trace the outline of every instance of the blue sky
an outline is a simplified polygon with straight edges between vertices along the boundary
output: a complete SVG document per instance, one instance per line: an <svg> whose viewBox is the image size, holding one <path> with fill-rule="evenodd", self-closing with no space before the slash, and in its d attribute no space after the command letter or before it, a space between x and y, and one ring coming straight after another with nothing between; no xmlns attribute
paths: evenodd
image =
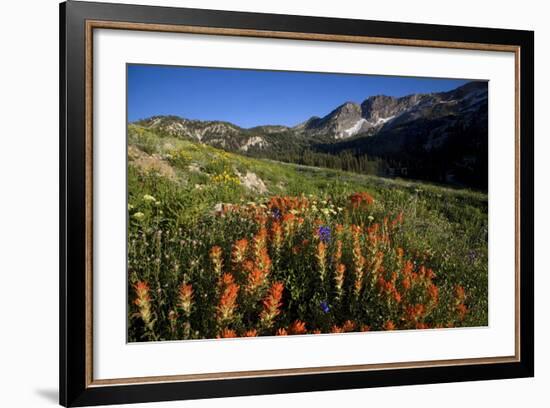
<svg viewBox="0 0 550 408"><path fill-rule="evenodd" d="M191 119L228 121L245 128L269 124L293 126L306 120L312 116L323 116L344 102L351 101L360 103L369 96L379 94L401 96L413 93L425 93L451 90L467 82L463 80L356 75L270 71L143 65L128 65L128 121L134 121L156 115L175 115Z"/></svg>

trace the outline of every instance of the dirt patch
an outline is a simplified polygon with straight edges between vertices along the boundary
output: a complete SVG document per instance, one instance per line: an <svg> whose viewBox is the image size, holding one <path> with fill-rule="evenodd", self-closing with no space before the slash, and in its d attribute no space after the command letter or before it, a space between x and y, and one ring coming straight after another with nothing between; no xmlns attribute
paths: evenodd
<svg viewBox="0 0 550 408"><path fill-rule="evenodd" d="M157 172L161 175L170 179L176 179L176 174L173 168L169 163L162 159L160 155L156 154L150 155L146 153L134 146L129 146L128 151L128 157L130 164L132 164L140 170L144 172Z"/></svg>

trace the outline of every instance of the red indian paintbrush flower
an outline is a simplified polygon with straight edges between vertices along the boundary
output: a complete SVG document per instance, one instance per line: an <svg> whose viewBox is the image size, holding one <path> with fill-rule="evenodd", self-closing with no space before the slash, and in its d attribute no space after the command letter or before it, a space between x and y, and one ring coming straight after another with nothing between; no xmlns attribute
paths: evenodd
<svg viewBox="0 0 550 408"><path fill-rule="evenodd" d="M335 277L334 277L336 293L339 299L342 295L345 276L346 267L345 265L340 263L336 268L335 273Z"/></svg>
<svg viewBox="0 0 550 408"><path fill-rule="evenodd" d="M317 246L317 250L315 256L317 261L318 271L321 282L324 282L326 274L327 265L326 256L327 245L324 242L320 241Z"/></svg>
<svg viewBox="0 0 550 408"><path fill-rule="evenodd" d="M464 303L466 299L466 294L465 290L462 286L458 285L455 288L455 294L456 298L455 302L456 306L456 310L460 321L464 320L468 311L468 309Z"/></svg>
<svg viewBox="0 0 550 408"><path fill-rule="evenodd" d="M258 268L262 270L267 275L270 271L272 263L272 262L269 256L267 248L263 247L260 251L259 255L257 259L257 264Z"/></svg>
<svg viewBox="0 0 550 408"><path fill-rule="evenodd" d="M439 296L439 290L437 286L435 284L431 283L428 286L428 294L431 301L436 304L437 302L438 304Z"/></svg>
<svg viewBox="0 0 550 408"><path fill-rule="evenodd" d="M255 293L259 289L263 287L267 282L267 275L264 270L258 268L254 268L247 274L246 291L249 293Z"/></svg>
<svg viewBox="0 0 550 408"><path fill-rule="evenodd" d="M287 336L288 334L287 330L284 328L279 328L276 332L276 336Z"/></svg>
<svg viewBox="0 0 550 408"><path fill-rule="evenodd" d="M299 320L295 320L290 326L288 330L289 333L293 335L298 335L305 334L307 333L306 324Z"/></svg>
<svg viewBox="0 0 550 408"><path fill-rule="evenodd" d="M282 305L281 301L284 288L283 284L280 282L274 282L263 301L263 309L260 315L260 320L263 326L267 327L271 327L273 325L273 321L280 313L280 306Z"/></svg>
<svg viewBox="0 0 550 408"><path fill-rule="evenodd" d="M217 308L218 316L218 322L221 324L225 324L232 320L237 306L237 300L239 288L239 285L235 284L232 275L225 273L222 279L222 290L219 303Z"/></svg>
<svg viewBox="0 0 550 408"><path fill-rule="evenodd" d="M466 296L465 290L462 286L458 285L455 288L455 293L458 303L462 302L465 300Z"/></svg>
<svg viewBox="0 0 550 408"><path fill-rule="evenodd" d="M258 335L258 333L256 329L250 329L243 333L243 337L257 337Z"/></svg>
<svg viewBox="0 0 550 408"><path fill-rule="evenodd" d="M384 323L383 328L385 330L391 331L396 329L395 323L394 325L393 321L389 320Z"/></svg>
<svg viewBox="0 0 550 408"><path fill-rule="evenodd" d="M356 323L350 320L346 320L342 326L342 330L345 332L351 332L355 330L356 328Z"/></svg>
<svg viewBox="0 0 550 408"><path fill-rule="evenodd" d="M267 242L267 238L268 234L266 228L260 228L260 229L257 234L253 237L253 253L255 261L257 262L259 261L262 254L263 249L266 248Z"/></svg>
<svg viewBox="0 0 550 408"><path fill-rule="evenodd" d="M211 248L210 253L210 257L212 264L214 272L219 277L222 273L223 262L222 257L222 251L221 247L217 246L215 246Z"/></svg>
<svg viewBox="0 0 550 408"><path fill-rule="evenodd" d="M181 284L179 288L179 307L188 318L191 313L192 304L193 298L193 289L191 284Z"/></svg>
<svg viewBox="0 0 550 408"><path fill-rule="evenodd" d="M139 281L134 285L134 289L136 294L136 298L134 302L138 308L139 314L145 325L147 329L152 330L153 326L153 318L151 309L150 294L149 295L150 289L148 283L144 281Z"/></svg>
<svg viewBox="0 0 550 408"><path fill-rule="evenodd" d="M285 237L287 239L291 238L295 230L296 222L296 218L293 213L288 213L283 216L282 221L282 225Z"/></svg>
<svg viewBox="0 0 550 408"><path fill-rule="evenodd" d="M224 328L217 337L220 338L236 338L237 336L236 332L233 330L232 329Z"/></svg>
<svg viewBox="0 0 550 408"><path fill-rule="evenodd" d="M404 277L401 283L404 291L407 292L411 287L411 281L409 277L407 276L408 277Z"/></svg>
<svg viewBox="0 0 550 408"><path fill-rule="evenodd" d="M362 254L361 249L361 244L360 240L361 228L353 224L350 228L351 228L353 244L352 252L353 266L355 277L354 288L356 296L358 296L362 288L363 284L363 277L366 260Z"/></svg>
<svg viewBox="0 0 550 408"><path fill-rule="evenodd" d="M232 264L235 270L240 266L245 259L248 246L248 239L242 239L235 242L232 249L231 258Z"/></svg>
<svg viewBox="0 0 550 408"><path fill-rule="evenodd" d="M379 272L383 269L382 266L384 259L384 254L382 251L378 251L375 256L373 261L372 262L372 270L371 272L373 277L376 277Z"/></svg>
<svg viewBox="0 0 550 408"><path fill-rule="evenodd" d="M359 209L360 207L367 206L373 203L374 201L373 197L369 194L365 192L356 192L349 196L349 199L351 203L352 208L355 209Z"/></svg>
<svg viewBox="0 0 550 408"><path fill-rule="evenodd" d="M277 253L281 250L283 239L283 231L280 223L278 222L273 222L271 226L272 245L276 253Z"/></svg>
<svg viewBox="0 0 550 408"><path fill-rule="evenodd" d="M398 259L400 262L404 255L404 251L403 248L399 247L396 250L396 254L398 258Z"/></svg>
<svg viewBox="0 0 550 408"><path fill-rule="evenodd" d="M343 242L339 239L335 241L335 247L332 259L334 265L336 268L341 261L342 255Z"/></svg>
<svg viewBox="0 0 550 408"><path fill-rule="evenodd" d="M410 278L412 275L414 267L413 263L409 260L406 260L404 264L402 269L402 273L404 277L406 277Z"/></svg>
<svg viewBox="0 0 550 408"><path fill-rule="evenodd" d="M422 304L413 304L415 305L411 305L407 306L406 311L406 319L411 322L416 322L423 317L423 316L425 312L425 306Z"/></svg>
<svg viewBox="0 0 550 408"><path fill-rule="evenodd" d="M458 314L459 320L463 321L465 318L468 311L468 310L465 304L464 303L460 303L460 304L456 306L456 309Z"/></svg>

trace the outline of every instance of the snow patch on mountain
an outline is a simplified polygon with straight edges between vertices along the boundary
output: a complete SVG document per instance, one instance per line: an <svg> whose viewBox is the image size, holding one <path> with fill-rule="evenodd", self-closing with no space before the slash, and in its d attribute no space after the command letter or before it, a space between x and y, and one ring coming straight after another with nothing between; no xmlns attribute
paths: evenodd
<svg viewBox="0 0 550 408"><path fill-rule="evenodd" d="M382 118L384 117L379 117L375 120L369 121L365 121L372 127L376 127L386 123L392 120L397 116L395 115L393 115L388 117Z"/></svg>
<svg viewBox="0 0 550 408"><path fill-rule="evenodd" d="M364 118L360 118L356 123L347 129L346 129L342 132L346 137L350 137L353 136L358 133L361 129L363 125L363 124L367 122Z"/></svg>

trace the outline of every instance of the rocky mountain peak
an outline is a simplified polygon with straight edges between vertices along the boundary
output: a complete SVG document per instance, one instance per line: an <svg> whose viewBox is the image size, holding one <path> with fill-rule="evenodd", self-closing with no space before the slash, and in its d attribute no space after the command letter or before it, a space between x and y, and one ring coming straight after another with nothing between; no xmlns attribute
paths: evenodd
<svg viewBox="0 0 550 408"><path fill-rule="evenodd" d="M373 136L383 131L399 127L419 119L433 119L459 115L476 111L487 102L488 87L485 81L474 81L447 92L424 94L413 94L401 97L382 95L374 95L367 98L360 104L349 101L342 104L323 117L315 116L294 127L267 125L244 129L228 122L191 120L173 116L156 116L140 121L141 125L148 128L155 128L173 136L191 138L200 142L207 143L225 148L249 149L262 149L269 145L268 139L284 137L295 136L294 140L307 139L319 142L334 142L359 136Z"/></svg>

